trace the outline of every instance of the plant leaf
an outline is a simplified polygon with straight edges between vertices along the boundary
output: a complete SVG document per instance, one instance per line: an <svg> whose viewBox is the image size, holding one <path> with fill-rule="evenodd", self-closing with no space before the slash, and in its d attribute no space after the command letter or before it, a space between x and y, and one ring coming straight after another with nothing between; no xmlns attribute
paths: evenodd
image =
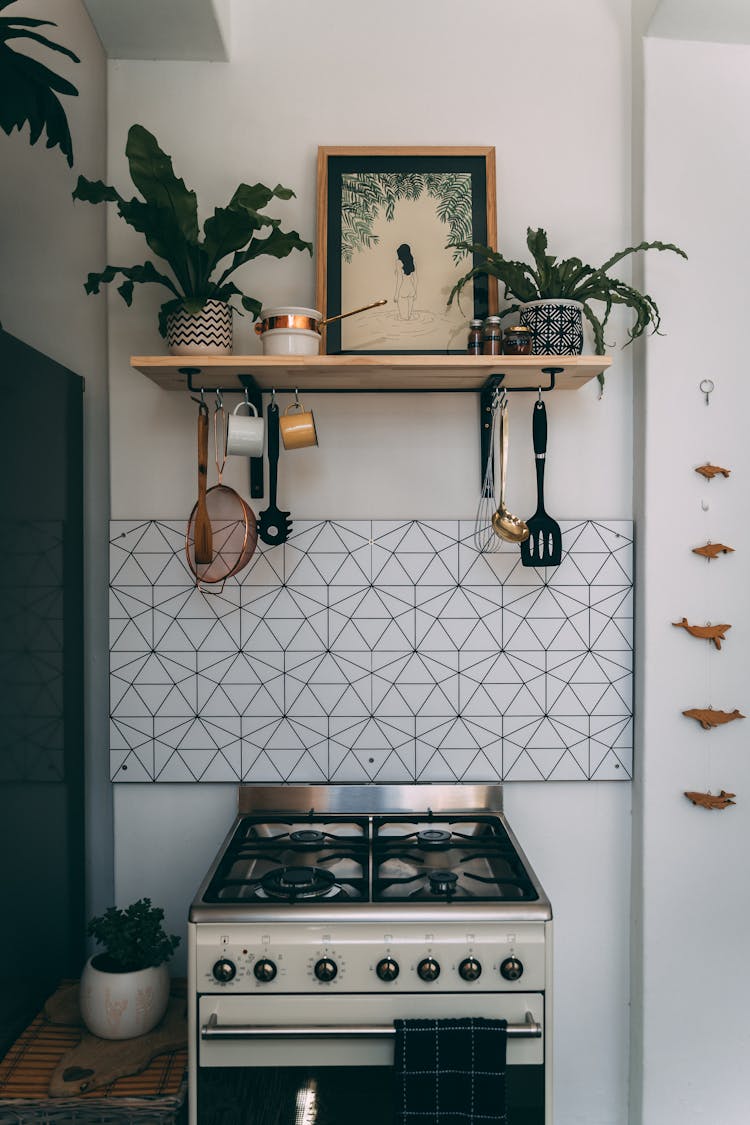
<svg viewBox="0 0 750 1125"><path fill-rule="evenodd" d="M114 187L104 184L102 180L92 181L80 174L76 186L72 194L72 198L94 204L102 202L126 202L119 194Z"/></svg>
<svg viewBox="0 0 750 1125"><path fill-rule="evenodd" d="M243 296L241 302L244 308L252 314L252 319L256 320L260 315L262 308L261 302L255 299Z"/></svg>
<svg viewBox="0 0 750 1125"><path fill-rule="evenodd" d="M312 243L304 241L296 231L284 232L275 227L265 239L254 238L246 250L235 253L231 263L219 278L216 284L220 285L240 266L262 255L269 255L279 259L286 257L294 250L307 250L312 257L313 250Z"/></svg>
<svg viewBox="0 0 750 1125"><path fill-rule="evenodd" d="M16 30L8 26L0 28L0 39L5 40L16 38L26 38L35 41L52 50L65 55L76 63L80 63L80 58L71 50L37 33L20 28ZM41 26L47 24L54 27L58 26L50 21L43 21L14 19L13 23L17 25L32 26Z"/></svg>
<svg viewBox="0 0 750 1125"><path fill-rule="evenodd" d="M266 206L274 198L288 200L296 196L292 190L279 185L271 189L262 184L248 185L243 183L238 186L232 197L228 206L235 209L240 208L250 211L257 212Z"/></svg>
<svg viewBox="0 0 750 1125"><path fill-rule="evenodd" d="M0 41L0 128L9 135L13 129L21 130L28 122L30 144L35 144L44 130L47 137L46 148L59 146L69 165L73 163L72 142L65 112L55 92L77 95L76 88L37 61L14 51Z"/></svg>
<svg viewBox="0 0 750 1125"><path fill-rule="evenodd" d="M152 250L169 263L183 288L186 296L195 295L196 254L189 249L198 244L197 197L174 173L171 158L161 150L154 136L141 125L135 124L129 130L126 151L132 180L151 209L139 211L136 200L131 205L132 214L140 216L140 228ZM121 204L121 213L132 226L136 224Z"/></svg>
<svg viewBox="0 0 750 1125"><path fill-rule="evenodd" d="M122 275L127 281L139 283L154 283L163 285L181 299L181 296L170 278L156 270L152 262L148 260L142 265L127 267L107 265L103 271L89 273L84 287L87 294L94 294L99 293L101 284L111 283L118 275ZM120 286L119 291L129 306L132 299L132 286Z"/></svg>
<svg viewBox="0 0 750 1125"><path fill-rule="evenodd" d="M615 254L600 267L600 272L605 273L615 264L627 256L638 252L653 249L661 251L673 251L687 260L688 256L684 250L673 244L656 241L654 242L647 242L643 241L636 246L629 247Z"/></svg>
<svg viewBox="0 0 750 1125"><path fill-rule="evenodd" d="M244 210L229 207L215 209L213 216L207 219L204 225L205 236L203 246L209 267L207 277L211 273L218 262L230 253L243 247L250 241L260 225L251 214Z"/></svg>

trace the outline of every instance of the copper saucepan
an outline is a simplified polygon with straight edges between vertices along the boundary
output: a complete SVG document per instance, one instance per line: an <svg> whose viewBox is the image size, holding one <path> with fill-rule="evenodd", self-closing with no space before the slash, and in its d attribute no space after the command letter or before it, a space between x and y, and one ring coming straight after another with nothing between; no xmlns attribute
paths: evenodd
<svg viewBox="0 0 750 1125"><path fill-rule="evenodd" d="M261 313L261 318L254 326L256 334L260 335L266 332L278 329L299 329L319 333L322 327L334 321L342 319L382 305L387 304L387 299L381 299L350 311L326 318L322 318L320 311L314 309L299 307L283 307L264 309Z"/></svg>

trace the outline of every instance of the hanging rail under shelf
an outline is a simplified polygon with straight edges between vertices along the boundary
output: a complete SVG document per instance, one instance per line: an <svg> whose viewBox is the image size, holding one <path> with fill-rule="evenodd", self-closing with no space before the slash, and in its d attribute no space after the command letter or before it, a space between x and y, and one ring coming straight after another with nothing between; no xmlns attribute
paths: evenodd
<svg viewBox="0 0 750 1125"><path fill-rule="evenodd" d="M612 364L609 356L488 356L409 354L405 355L263 356L133 356L130 364L163 389L230 394L246 394L262 415L262 394L275 390L279 393L301 392L314 394L337 393L478 393L480 397L480 480L483 480L489 452L491 405L494 394L501 387L509 393L544 393L556 390L575 390L604 372ZM262 458L250 462L250 498L262 498L264 491Z"/></svg>

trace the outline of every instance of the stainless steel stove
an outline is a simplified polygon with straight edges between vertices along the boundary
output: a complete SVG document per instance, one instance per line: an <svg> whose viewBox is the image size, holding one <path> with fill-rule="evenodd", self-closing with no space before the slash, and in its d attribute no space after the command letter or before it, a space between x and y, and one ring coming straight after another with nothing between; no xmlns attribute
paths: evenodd
<svg viewBox="0 0 750 1125"><path fill-rule="evenodd" d="M218 1074L290 1071L308 1091L323 1074L330 1084L356 1075L359 1090L367 1078L380 1074L374 1088L387 1091L386 1071L393 1061L393 1019L471 1016L508 1019L508 1125L550 1125L551 1052L550 1029L551 906L503 816L501 786L284 786L239 789L239 815L192 903L189 920L190 1050L190 1122L198 1125L200 1100ZM335 1115L322 1119L296 1101L282 1125L335 1125ZM385 1102L372 1119L387 1125L389 1111ZM268 1101L262 1083L256 1083L256 1096ZM304 1077L311 1067L319 1078Z"/></svg>

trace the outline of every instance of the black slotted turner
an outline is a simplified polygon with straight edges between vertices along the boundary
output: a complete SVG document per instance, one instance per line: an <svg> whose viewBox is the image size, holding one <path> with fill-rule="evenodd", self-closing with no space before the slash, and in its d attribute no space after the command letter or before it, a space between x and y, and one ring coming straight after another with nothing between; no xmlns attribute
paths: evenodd
<svg viewBox="0 0 750 1125"><path fill-rule="evenodd" d="M269 480L269 506L258 515L257 532L262 541L271 546L279 545L287 540L292 528L290 513L279 509L277 505L277 478L279 455L279 408L272 401L267 410Z"/></svg>
<svg viewBox="0 0 750 1125"><path fill-rule="evenodd" d="M532 418L532 435L535 458L537 489L537 510L527 522L529 537L521 545L521 563L527 567L551 567L560 565L562 558L562 535L560 525L546 513L544 506L544 481L547 441L547 417L545 404L540 400L534 406Z"/></svg>

